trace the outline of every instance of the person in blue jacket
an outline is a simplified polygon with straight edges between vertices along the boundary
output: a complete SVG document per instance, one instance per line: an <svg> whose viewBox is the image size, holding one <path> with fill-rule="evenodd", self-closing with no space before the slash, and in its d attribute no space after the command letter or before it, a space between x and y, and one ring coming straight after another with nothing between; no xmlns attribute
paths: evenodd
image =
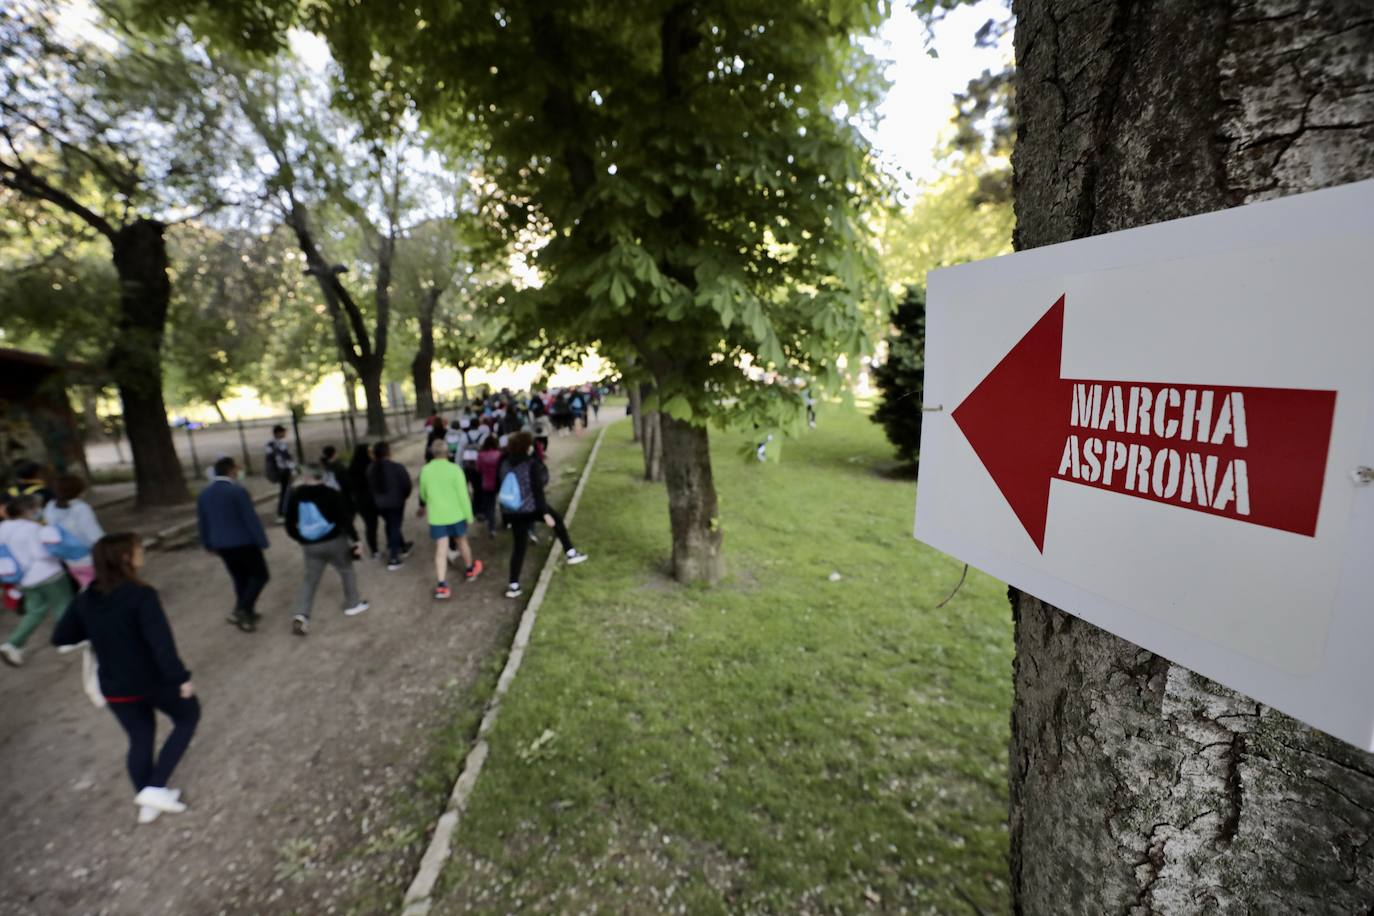
<svg viewBox="0 0 1374 916"><path fill-rule="evenodd" d="M183 664L156 590L139 579L139 572L143 565L143 549L137 533L121 533L102 537L92 549L96 580L69 604L52 635L53 644L66 647L88 641L97 661L99 687L109 709L128 736L127 769L135 789L139 823L149 823L163 813L179 813L187 809L179 790L168 788L171 775L187 749L199 721L200 709L189 670ZM157 710L172 719L173 728L158 754L154 757Z"/></svg>
<svg viewBox="0 0 1374 916"><path fill-rule="evenodd" d="M222 457L214 463L212 480L197 498L197 519L201 544L208 551L215 553L222 559L233 581L236 601L227 621L245 632L254 632L260 617L256 610L256 601L270 577L263 551L268 547L268 540L251 497L237 481L239 467L232 457Z"/></svg>

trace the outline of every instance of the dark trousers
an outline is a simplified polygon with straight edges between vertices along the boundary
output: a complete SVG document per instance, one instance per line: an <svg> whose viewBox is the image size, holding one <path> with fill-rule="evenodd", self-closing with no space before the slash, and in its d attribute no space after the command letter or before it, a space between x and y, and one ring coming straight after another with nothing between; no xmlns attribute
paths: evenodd
<svg viewBox="0 0 1374 916"><path fill-rule="evenodd" d="M513 545L509 578L509 583L518 583L529 542L529 534L534 524L546 514L554 520L555 533L565 551L573 549L571 539L561 514L551 508L542 513L524 513L508 515L507 519L513 531Z"/></svg>
<svg viewBox="0 0 1374 916"><path fill-rule="evenodd" d="M108 708L128 735L129 743L127 758L128 773L137 792L148 786L166 787L172 773L187 749L199 721L200 707L197 698L180 698L178 688L165 688L149 698L130 702L110 702ZM159 710L172 719L173 727L155 760L153 755L156 732L155 710Z"/></svg>
<svg viewBox="0 0 1374 916"><path fill-rule="evenodd" d="M474 513L479 518L485 518L489 533L494 535L497 531L497 511L496 492L483 490L479 488L475 494L475 500Z"/></svg>
<svg viewBox="0 0 1374 916"><path fill-rule="evenodd" d="M369 504L357 506L357 515L362 519L364 536L369 552L375 554L378 550L378 532L379 514L375 506Z"/></svg>
<svg viewBox="0 0 1374 916"><path fill-rule="evenodd" d="M223 549L217 551L233 580L236 597L235 609L251 616L256 616L255 605L258 597L270 578L262 550L253 544Z"/></svg>
<svg viewBox="0 0 1374 916"><path fill-rule="evenodd" d="M279 498L277 504L276 514L278 518L284 518L291 488L291 479L289 473L281 471L282 476L279 482Z"/></svg>
<svg viewBox="0 0 1374 916"><path fill-rule="evenodd" d="M404 544L402 532L402 525L404 514L404 506L400 507L388 508L379 507L378 511L385 526L387 546L390 560L394 562L399 561Z"/></svg>

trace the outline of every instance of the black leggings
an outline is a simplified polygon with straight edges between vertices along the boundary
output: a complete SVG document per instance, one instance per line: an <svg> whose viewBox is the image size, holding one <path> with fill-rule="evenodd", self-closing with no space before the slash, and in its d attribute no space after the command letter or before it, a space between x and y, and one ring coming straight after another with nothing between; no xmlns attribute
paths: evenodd
<svg viewBox="0 0 1374 916"><path fill-rule="evenodd" d="M130 702L110 702L107 706L128 735L129 743L127 758L128 773L137 792L148 786L165 787L192 739L200 716L200 707L197 698L181 698L178 688L165 688L149 698ZM155 761L153 755L156 730L155 710L160 710L172 719L173 727Z"/></svg>
<svg viewBox="0 0 1374 916"><path fill-rule="evenodd" d="M373 554L378 553L378 531L379 515L377 509L371 504L357 506L357 514L363 521L363 532L369 552Z"/></svg>
<svg viewBox="0 0 1374 916"><path fill-rule="evenodd" d="M510 567L509 582L513 584L519 582L525 556L529 542L529 534L534 524L547 515L553 518L555 532L565 552L573 549L571 539L561 514L549 507L542 513L523 513L506 515L506 519L512 528L514 541Z"/></svg>

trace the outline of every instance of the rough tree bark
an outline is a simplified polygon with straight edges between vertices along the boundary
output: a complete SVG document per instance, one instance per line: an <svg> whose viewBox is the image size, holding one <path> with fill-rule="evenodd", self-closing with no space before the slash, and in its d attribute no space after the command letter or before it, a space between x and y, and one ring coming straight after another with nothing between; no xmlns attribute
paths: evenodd
<svg viewBox="0 0 1374 916"><path fill-rule="evenodd" d="M173 441L163 397L161 353L170 296L167 255L162 222L141 218L115 229L110 235L114 263L120 282L120 307L107 366L119 390L123 411L123 424L132 450L136 484L137 504L141 507L174 504L191 499Z"/></svg>
<svg viewBox="0 0 1374 916"><path fill-rule="evenodd" d="M1013 906L1016 913L1366 913L1374 892L1374 758L1026 595L1012 591L1017 649L1010 763ZM1017 0L1016 25L1018 136L1014 158L1018 250L1371 177L1374 167L1374 22L1369 3L1352 0L1268 0L1195 3L1182 0Z"/></svg>
<svg viewBox="0 0 1374 916"><path fill-rule="evenodd" d="M639 386L631 383L628 387L629 408L632 424L632 441L638 443L642 438L642 399Z"/></svg>
<svg viewBox="0 0 1374 916"><path fill-rule="evenodd" d="M708 429L655 412L663 443L663 466L668 496L673 547L672 552L673 575L677 581L714 584L719 581L724 571L721 532L709 453Z"/></svg>
<svg viewBox="0 0 1374 916"><path fill-rule="evenodd" d="M416 398L416 417L426 417L434 411L432 375L432 366L435 352L434 337L434 315L441 291L428 290L421 301L418 310L419 332L419 344L411 366L412 377Z"/></svg>
<svg viewBox="0 0 1374 916"><path fill-rule="evenodd" d="M656 410L646 409L644 405L652 401L653 389L647 385L640 385L638 389L639 399L639 407L636 414L639 426L639 439L644 461L644 479L649 482L660 482L664 480L664 451L662 427L662 415Z"/></svg>

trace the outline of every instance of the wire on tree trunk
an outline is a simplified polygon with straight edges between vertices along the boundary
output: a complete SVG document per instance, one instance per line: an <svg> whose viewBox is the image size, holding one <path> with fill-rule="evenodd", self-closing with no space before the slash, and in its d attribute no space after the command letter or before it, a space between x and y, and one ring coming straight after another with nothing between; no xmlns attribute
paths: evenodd
<svg viewBox="0 0 1374 916"><path fill-rule="evenodd" d="M941 609L953 599L963 585L965 581L968 570L968 563L964 564L962 572L958 582L952 592L943 600L932 609Z"/></svg>

